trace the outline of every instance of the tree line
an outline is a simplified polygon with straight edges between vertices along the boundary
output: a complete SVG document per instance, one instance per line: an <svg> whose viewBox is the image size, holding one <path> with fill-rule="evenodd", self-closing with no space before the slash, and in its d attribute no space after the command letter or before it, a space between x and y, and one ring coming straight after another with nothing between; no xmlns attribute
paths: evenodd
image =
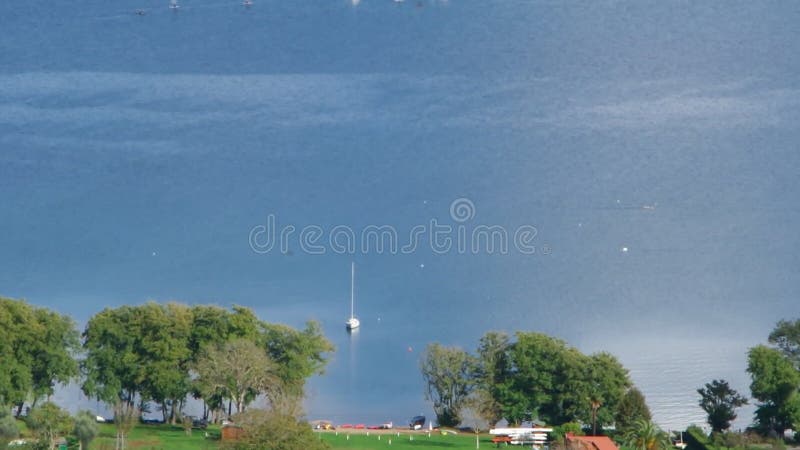
<svg viewBox="0 0 800 450"><path fill-rule="evenodd" d="M504 333L488 332L480 340L476 350L473 354L462 349L434 343L427 347L421 359L421 370L426 386L426 396L432 403L439 425L456 426L460 424L465 410L492 425L505 418L510 424L518 424L524 421L539 420L551 424L579 423L590 425L594 432L615 423L619 429L631 426L638 420L650 421L650 413L639 390L634 387L628 372L614 356L605 352L586 355L559 339L539 333L518 332L512 337Z"/></svg>
<svg viewBox="0 0 800 450"><path fill-rule="evenodd" d="M627 371L613 355L605 352L586 355L559 339L539 333L518 332L512 337L504 333L488 332L481 338L475 351L471 353L460 348L433 343L427 347L421 358L421 371L425 384L425 395L432 403L438 422L444 426L459 426L466 410L491 426L503 418L513 425L528 420L538 420L550 424L575 424L576 431L586 426L594 435L606 425L614 425L623 436L634 428L645 431L653 426L643 395L633 385ZM800 320L780 320L768 336L768 344L749 348L747 356L747 371L751 377L750 392L757 406L750 429L764 436L783 437L786 430L800 430ZM705 412L713 436L725 433L737 417L736 410L748 403L748 399L734 389L723 379L715 379L698 389L699 405Z"/></svg>
<svg viewBox="0 0 800 450"><path fill-rule="evenodd" d="M779 321L768 336L768 343L755 346L749 349L747 356L747 371L751 377L750 391L756 407L751 430L765 436L776 438L783 438L786 430L800 430L800 319L792 321L788 320ZM700 397L699 405L707 414L707 422L711 428L713 435L718 435L719 440L724 440L722 435L731 427L731 423L737 418L736 409L748 403L748 399L730 387L728 381L714 380L698 390Z"/></svg>
<svg viewBox="0 0 800 450"><path fill-rule="evenodd" d="M238 306L228 309L216 306L148 303L140 305L104 309L90 318L81 334L70 317L14 299L0 297L0 404L13 407L16 415L20 416L26 403L34 409L38 402L51 396L56 385L79 379L84 393L109 405L120 419L157 409L165 422L175 423L182 417L182 409L190 396L203 402L205 419L242 411L257 397L264 396L271 404L286 407L297 404L302 397L306 379L323 370L333 346L324 336L318 323L310 321L301 330L260 320L251 309Z"/></svg>

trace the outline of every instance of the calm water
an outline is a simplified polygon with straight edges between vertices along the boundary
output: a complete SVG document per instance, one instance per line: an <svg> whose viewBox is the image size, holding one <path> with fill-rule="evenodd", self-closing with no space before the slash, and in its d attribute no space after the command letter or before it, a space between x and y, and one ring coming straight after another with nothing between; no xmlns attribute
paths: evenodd
<svg viewBox="0 0 800 450"><path fill-rule="evenodd" d="M343 422L400 422L420 412L430 415L418 371L419 352L432 340L472 349L485 330L536 330L556 335L586 351L609 350L619 356L646 395L659 423L671 429L702 421L694 390L714 378L725 378L746 393L745 351L763 340L777 319L798 316L798 152L800 97L797 54L799 7L793 4L621 2L455 1L259 1L247 10L236 1L186 0L176 14L163 1L2 2L0 15L0 293L56 308L83 322L102 307L153 299L252 306L264 319L298 325L308 318L319 319L338 348L325 376L311 381L307 415ZM496 225L512 232L522 225L536 226L535 255L434 251L426 241L410 253L307 254L295 234L286 252L254 253L249 233L272 213L279 226L364 229L370 225L391 225L402 236L434 219L450 226ZM345 334L350 260L357 263L357 310L363 325L357 337ZM474 208L465 222L454 221L449 208L457 198L469 198ZM72 404L76 395L67 389L59 397ZM749 409L736 426L749 423Z"/></svg>

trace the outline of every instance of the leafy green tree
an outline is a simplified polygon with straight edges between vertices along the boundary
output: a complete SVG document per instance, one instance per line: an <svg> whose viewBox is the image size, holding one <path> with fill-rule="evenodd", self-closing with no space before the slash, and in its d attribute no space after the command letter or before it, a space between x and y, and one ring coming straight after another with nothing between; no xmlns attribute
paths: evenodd
<svg viewBox="0 0 800 450"><path fill-rule="evenodd" d="M49 444L47 448L55 447L56 439L69 433L72 427L72 420L70 415L52 402L46 402L33 409L26 419L27 426L41 442Z"/></svg>
<svg viewBox="0 0 800 450"><path fill-rule="evenodd" d="M800 374L789 359L779 350L760 345L750 349L748 356L748 368L752 381L750 387L753 397L759 401L756 411L756 419L761 430L772 430L779 436L783 436L784 431L800 423L800 396L797 391L800 384Z"/></svg>
<svg viewBox="0 0 800 450"><path fill-rule="evenodd" d="M433 409L441 426L457 426L461 421L461 412L474 388L474 374L476 364L474 358L462 349L443 346L437 343L428 345L422 356L421 363L421 370L426 387L426 398L433 402Z"/></svg>
<svg viewBox="0 0 800 450"><path fill-rule="evenodd" d="M253 449L266 450L325 450L330 447L315 435L309 424L297 420L294 416L278 412L253 409L234 416L234 422L243 429L244 433L240 439L232 441L224 441L221 445L222 450L249 450Z"/></svg>
<svg viewBox="0 0 800 450"><path fill-rule="evenodd" d="M618 406L625 394L632 385L628 372L615 356L605 352L600 352L589 357L586 380L588 388L587 404L591 412L584 411L578 418L585 423L591 423L593 428L593 434L597 435L597 428L614 423L614 416Z"/></svg>
<svg viewBox="0 0 800 450"><path fill-rule="evenodd" d="M253 312L248 308L236 306L230 311L220 307L211 305L195 305L191 307L192 317L192 323L188 346L191 354L190 370L205 353L206 349L223 343L233 339L244 338L255 340L259 333L260 322ZM209 392L203 392L198 380L193 380L190 387L192 397L203 400L203 417L207 420L212 411L222 411L226 399L221 391Z"/></svg>
<svg viewBox="0 0 800 450"><path fill-rule="evenodd" d="M668 435L652 422L647 420L636 420L625 434L623 439L624 445L633 450L669 450L672 446L671 442Z"/></svg>
<svg viewBox="0 0 800 450"><path fill-rule="evenodd" d="M489 424L494 425L503 418L503 409L498 399L499 395L498 386L509 376L507 353L510 343L508 335L500 332L487 332L480 340L477 352L477 362L475 376L476 384L472 402L474 412Z"/></svg>
<svg viewBox="0 0 800 450"><path fill-rule="evenodd" d="M190 389L189 364L192 356L189 347L189 341L193 320L192 312L188 306L172 303L162 305L150 302L137 308L138 317L137 344L135 348L139 362L139 382L143 398L160 405L165 421L175 424L184 401Z"/></svg>
<svg viewBox="0 0 800 450"><path fill-rule="evenodd" d="M567 434L572 434L576 436L580 436L584 435L583 428L581 424L576 422L569 422L553 427L553 431L552 438L554 442L561 443L566 447L566 438Z"/></svg>
<svg viewBox="0 0 800 450"><path fill-rule="evenodd" d="M51 396L54 392L55 383L65 385L78 375L78 364L74 356L80 348L79 336L74 321L70 318L42 308L36 308L34 312L37 324L35 331L38 335L36 343L35 357L32 362L31 367L32 392L34 399Z"/></svg>
<svg viewBox="0 0 800 450"><path fill-rule="evenodd" d="M712 428L712 432L720 433L730 428L731 423L737 416L735 412L737 408L747 404L747 399L730 387L727 381L723 380L714 380L710 383L706 383L704 387L697 390L701 397L699 403L700 407L707 413L707 422Z"/></svg>
<svg viewBox="0 0 800 450"><path fill-rule="evenodd" d="M236 401L243 408L259 392L267 393L273 403L289 398L291 393L296 404L302 396L305 380L313 374L321 372L333 347L323 335L318 323L310 322L303 331L260 321L250 309L236 306L229 310L212 306L188 306L174 303L160 304L151 302L143 305L105 309L90 319L83 334L85 357L81 364L85 375L82 387L85 393L115 406L122 401L130 408L136 405L144 409L152 402L160 407L165 420L175 423L180 416L187 395L192 393L213 409L221 409L225 398ZM251 389L230 397L232 391L200 385L191 372L207 354L230 342L247 340L259 348L266 358L272 357L271 374L278 376L283 383L273 383L273 387L281 386L280 395L277 388L259 391Z"/></svg>
<svg viewBox="0 0 800 450"><path fill-rule="evenodd" d="M590 388L586 381L589 359L577 350L568 346L564 341L539 333L528 333L518 332L507 353L508 363L508 375L499 382L496 388L498 402L502 405L503 415L510 423L515 424L534 418L538 418L549 423L563 423L575 420L589 407Z"/></svg>
<svg viewBox="0 0 800 450"><path fill-rule="evenodd" d="M79 444L79 450L88 450L91 442L99 433L99 428L97 424L95 416L90 411L79 411L74 420L73 433Z"/></svg>
<svg viewBox="0 0 800 450"><path fill-rule="evenodd" d="M281 324L263 324L260 341L269 356L276 364L276 374L280 378L284 395L296 396L298 400L302 396L306 380L314 374L322 374L327 363L327 354L334 351L333 345L323 334L319 322L309 321L303 330L298 330ZM273 398L273 402L277 400Z"/></svg>
<svg viewBox="0 0 800 450"><path fill-rule="evenodd" d="M225 397L232 399L238 412L244 412L248 404L259 394L275 393L281 391L281 380L277 373L277 364L267 355L264 350L248 339L237 339L208 349L205 354L199 359L195 366L201 391L205 394L212 394L222 392Z"/></svg>
<svg viewBox="0 0 800 450"><path fill-rule="evenodd" d="M36 344L35 336L30 329L36 324L32 308L25 302L0 297L0 358L3 362L0 366L0 404L9 404L17 406L17 415L19 415L23 404L32 388L32 375L30 369L33 363L33 350Z"/></svg>
<svg viewBox="0 0 800 450"><path fill-rule="evenodd" d="M776 326L769 336L769 342L775 345L792 361L796 368L800 369L800 319L792 321L782 320L778 322Z"/></svg>
<svg viewBox="0 0 800 450"><path fill-rule="evenodd" d="M20 431L15 419L10 413L10 409L6 406L0 404L0 448L4 448L11 441L15 439L19 436Z"/></svg>
<svg viewBox="0 0 800 450"><path fill-rule="evenodd" d="M141 361L137 352L140 346L136 324L138 320L136 307L124 306L115 309L107 308L91 317L83 333L83 347L85 356L81 363L84 379L82 390L88 396L97 398L113 406L120 402L127 403L130 407L134 406L142 389L141 376Z"/></svg>
<svg viewBox="0 0 800 450"><path fill-rule="evenodd" d="M651 419L651 414L644 396L639 389L635 387L631 387L623 396L617 406L614 416L615 425L618 430L624 433L633 427L637 423L643 421L648 423Z"/></svg>
<svg viewBox="0 0 800 450"><path fill-rule="evenodd" d="M0 298L0 358L3 362L0 366L0 403L9 403L15 405L19 414L26 399L33 398L34 407L39 398L52 395L55 383L66 383L77 375L77 365L74 356L78 348L78 337L73 321L69 318L46 309L34 307L23 301Z"/></svg>
<svg viewBox="0 0 800 450"><path fill-rule="evenodd" d="M254 336L256 332L257 327L254 323L251 330L244 330L236 329L231 318L232 313L225 309L217 306L209 305L195 305L191 306L192 322L188 346L192 356L192 361L195 362L202 354L206 346L213 345L229 340L233 334L236 337ZM253 315L249 311L248 316Z"/></svg>

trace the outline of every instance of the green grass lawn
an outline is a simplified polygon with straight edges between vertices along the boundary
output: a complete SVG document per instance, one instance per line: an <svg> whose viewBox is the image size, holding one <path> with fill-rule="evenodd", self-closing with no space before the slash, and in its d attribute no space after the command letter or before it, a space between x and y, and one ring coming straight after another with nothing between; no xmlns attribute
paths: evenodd
<svg viewBox="0 0 800 450"><path fill-rule="evenodd" d="M340 432L338 436L333 433L321 433L319 437L330 444L331 448L335 450L344 449L381 450L424 449L476 449L475 435L443 435L436 433L432 433L430 438L425 434L400 434L400 436L392 435L380 435L380 441L377 435L350 435L349 440L345 433ZM490 442L491 437L485 435L481 437L480 448L490 449L496 446Z"/></svg>
<svg viewBox="0 0 800 450"><path fill-rule="evenodd" d="M355 449L359 450L448 449L474 449L477 445L473 434L443 435L435 431L428 437L427 433L402 434L381 434L379 440L378 435L352 434L340 431L338 433L330 432L317 433L317 438L327 442L333 450ZM128 437L127 448L135 450L214 450L218 449L220 431L218 427L212 425L206 430L195 430L188 436L180 426L162 425L145 425L139 424L134 427ZM116 430L113 424L98 424L100 433L90 446L90 450L112 450L114 446ZM480 448L490 449L495 447L489 435L482 435L480 439ZM23 423L19 422L25 437L29 437Z"/></svg>
<svg viewBox="0 0 800 450"><path fill-rule="evenodd" d="M187 435L181 427L166 425L137 425L128 436L128 448L134 449L173 450L195 450L216 449L218 444L219 428L211 427L207 430L193 430L192 435ZM114 425L108 424L100 424L100 435L92 443L89 450L100 450L113 449L115 440L116 432ZM205 437L207 432L209 436Z"/></svg>
<svg viewBox="0 0 800 450"><path fill-rule="evenodd" d="M381 435L380 439L375 435L351 434L348 438L346 433L317 433L317 437L329 443L332 450L348 449L365 450L438 449L475 449L475 435L442 435L435 432L429 437L425 433L412 435L404 434ZM219 428L209 426L207 438L203 430L194 430L191 436L187 435L181 427L166 425L137 425L128 436L128 448L146 450L212 450L218 447ZM116 430L113 425L100 423L100 436L92 442L90 450L113 450ZM487 434L481 437L481 448L495 448Z"/></svg>

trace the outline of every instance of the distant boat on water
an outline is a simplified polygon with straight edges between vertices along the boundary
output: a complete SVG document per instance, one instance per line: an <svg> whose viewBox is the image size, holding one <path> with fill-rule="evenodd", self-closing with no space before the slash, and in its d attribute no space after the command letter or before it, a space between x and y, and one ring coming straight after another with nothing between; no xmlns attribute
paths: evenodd
<svg viewBox="0 0 800 450"><path fill-rule="evenodd" d="M360 325L359 320L355 317L354 312L354 263L351 263L351 310L350 318L346 322L346 330L351 331L357 329Z"/></svg>
<svg viewBox="0 0 800 450"><path fill-rule="evenodd" d="M178 0L170 0L170 4L169 8L173 10L178 10L180 7L179 3L178 5Z"/></svg>
<svg viewBox="0 0 800 450"><path fill-rule="evenodd" d="M242 4L246 7L252 6L253 5L253 1L251 0L244 0Z"/></svg>

